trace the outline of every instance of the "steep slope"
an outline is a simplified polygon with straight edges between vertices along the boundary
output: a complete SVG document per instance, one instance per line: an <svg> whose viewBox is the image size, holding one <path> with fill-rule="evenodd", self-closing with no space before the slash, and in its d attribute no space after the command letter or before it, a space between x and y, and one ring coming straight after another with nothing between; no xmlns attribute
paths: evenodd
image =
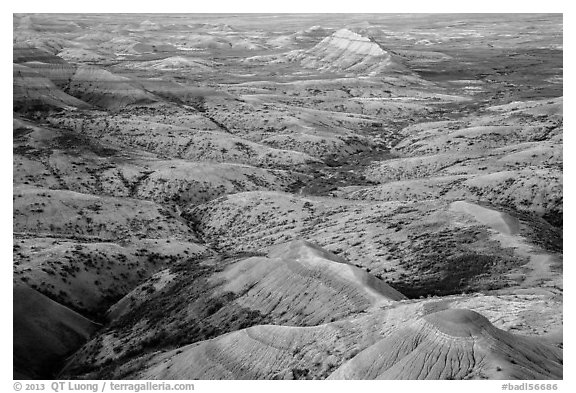
<svg viewBox="0 0 576 393"><path fill-rule="evenodd" d="M94 14L14 14L13 219L14 378L60 379L563 379L563 269L562 250L563 182L562 15L435 15L411 15L321 14L244 15Z"/></svg>
<svg viewBox="0 0 576 393"><path fill-rule="evenodd" d="M63 305L92 318L101 319L104 313L112 304L132 290L155 272L182 260L192 261L211 254L205 247L195 243L166 239L145 239L119 244L111 242L82 242L51 237L21 237L14 239L14 279L24 283Z"/></svg>
<svg viewBox="0 0 576 393"><path fill-rule="evenodd" d="M97 330L99 326L75 312L59 304L24 284L15 282L13 289L13 323L14 333L13 342L14 364L14 378L18 379L37 378L47 378L61 366L61 360L72 353L88 339L91 334Z"/></svg>
<svg viewBox="0 0 576 393"><path fill-rule="evenodd" d="M394 201L379 202L347 200L270 192L252 192L230 195L190 209L185 214L205 240L221 251L232 252L266 250L279 243L299 238L306 238L364 268L388 282L409 298L433 294L442 295L473 291L531 286L527 279L530 274L524 269L534 270L528 264L534 255L552 255L550 275L556 278L545 285L555 292L554 286L561 277L561 233L540 218L529 215L519 216L512 211L506 213L521 220L520 233L501 239L498 232L483 223L452 209L451 201L442 201L434 198L418 201Z"/></svg>
<svg viewBox="0 0 576 393"><path fill-rule="evenodd" d="M368 75L376 75L387 72L398 70L402 68L393 57L392 55L384 50L376 43L367 38L346 29L341 29L324 39L314 47L301 53L296 53L289 56L289 61L298 61L303 66L307 68L312 68L325 71L339 71L353 74Z"/></svg>
<svg viewBox="0 0 576 393"><path fill-rule="evenodd" d="M158 98L135 85L129 78L117 75L98 67L82 65L78 67L71 80L68 91L70 94L96 106L108 109L117 109L132 104L140 104L158 101Z"/></svg>
<svg viewBox="0 0 576 393"><path fill-rule="evenodd" d="M389 336L361 352L330 375L329 379L508 379L555 379L562 378L562 356L560 351L535 340L513 335L496 328L483 316L473 311L461 309L449 309L426 315L421 319L408 323Z"/></svg>
<svg viewBox="0 0 576 393"><path fill-rule="evenodd" d="M30 45L24 44L15 44L13 47L13 63L17 63L36 62L48 64L65 64L66 62L61 58L46 50L40 49L36 47Z"/></svg>
<svg viewBox="0 0 576 393"><path fill-rule="evenodd" d="M314 327L256 326L161 354L155 354L144 358L138 363L128 364L121 368L128 378L159 379L325 379L361 378L432 379L501 378L508 379L556 379L562 377L562 352L541 341L511 334L496 328L484 317L470 310L451 309L422 314L421 304L403 305L374 313Z"/></svg>
<svg viewBox="0 0 576 393"><path fill-rule="evenodd" d="M145 353L161 349L168 349L207 339L252 325L270 323L297 326L312 326L333 321L380 307L393 304L406 298L379 279L320 248L305 241L296 241L273 249L267 256L215 261L207 260L198 264L176 264L150 279L126 296L110 309L109 317L111 321L107 329L84 346L69 364L65 373L72 375L104 376Z"/></svg>
<svg viewBox="0 0 576 393"><path fill-rule="evenodd" d="M59 88L65 91L72 77L76 71L76 66L71 64L47 63L34 61L22 63L20 64L34 70L43 77L44 77L50 80Z"/></svg>
<svg viewBox="0 0 576 393"><path fill-rule="evenodd" d="M13 108L15 112L43 111L52 109L73 108L89 108L90 106L85 102L66 93L61 90L49 79L32 68L19 64L13 64Z"/></svg>
<svg viewBox="0 0 576 393"><path fill-rule="evenodd" d="M392 301L404 299L404 296L380 280L361 269L348 263L344 260L310 243L302 241L294 241L282 246L273 247L266 258L250 258L232 265L221 274L214 276L216 280L223 279L226 283L221 290L243 294L236 302L246 308L255 309L277 321L297 325L315 325L324 321L338 319L347 314L364 310L377 304L387 304Z"/></svg>

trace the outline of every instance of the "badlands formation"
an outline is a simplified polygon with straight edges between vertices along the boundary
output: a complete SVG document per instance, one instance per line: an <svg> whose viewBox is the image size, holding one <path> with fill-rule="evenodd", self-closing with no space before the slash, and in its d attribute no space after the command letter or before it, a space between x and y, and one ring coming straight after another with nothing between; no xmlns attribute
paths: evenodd
<svg viewBox="0 0 576 393"><path fill-rule="evenodd" d="M563 161L562 15L347 15L279 15L273 18L250 15L13 15L13 273L14 379L563 379L562 297Z"/></svg>

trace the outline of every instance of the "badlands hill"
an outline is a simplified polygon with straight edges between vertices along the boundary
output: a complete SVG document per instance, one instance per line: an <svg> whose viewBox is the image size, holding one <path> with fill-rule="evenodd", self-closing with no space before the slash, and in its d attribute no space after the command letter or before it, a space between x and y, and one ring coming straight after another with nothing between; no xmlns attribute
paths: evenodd
<svg viewBox="0 0 576 393"><path fill-rule="evenodd" d="M301 53L292 54L288 56L288 61L298 61L303 67L316 69L324 71L335 71L349 73L356 75L377 75L394 71L399 71L404 69L393 55L386 51L377 43L366 37L362 36L347 29L341 29L324 39L314 47Z"/></svg>
<svg viewBox="0 0 576 393"><path fill-rule="evenodd" d="M394 147L394 151L402 157L373 165L367 170L366 177L384 185L368 189L354 189L348 196L352 198L378 200L427 199L437 197L483 201L498 205L509 206L516 210L539 214L554 224L561 224L563 206L562 193L563 178L562 169L562 133L563 129L562 98L550 100L534 101L499 107L490 107L483 116L470 117L451 122L425 123L402 130L406 138Z"/></svg>
<svg viewBox="0 0 576 393"><path fill-rule="evenodd" d="M248 59L249 62L273 61L279 63L289 62L298 64L302 67L322 72L348 75L377 76L391 75L397 72L411 74L402 64L400 58L382 48L379 43L367 37L347 29L340 29L323 39L315 45L308 49L291 51L283 55L261 56L256 56Z"/></svg>
<svg viewBox="0 0 576 393"><path fill-rule="evenodd" d="M217 248L230 252L263 250L279 242L306 237L390 282L405 295L413 297L426 293L447 294L484 289L499 289L531 282L532 273L547 282L551 288L560 283L561 257L558 253L561 237L558 231L545 222L529 216L509 216L498 210L484 209L474 204L465 204L471 208L463 211L451 204L432 199L418 202L406 201L371 202L299 196L283 193L253 192L230 195L190 209L186 214L202 237ZM501 220L487 223L482 218L488 210ZM434 234L429 233L428 228L434 228ZM511 224L514 230L508 229Z"/></svg>
<svg viewBox="0 0 576 393"><path fill-rule="evenodd" d="M260 15L13 14L13 198L14 378L40 379L561 379L563 375L563 161L562 20L556 15L437 15L434 21L422 15L314 15Z"/></svg>
<svg viewBox="0 0 576 393"><path fill-rule="evenodd" d="M193 113L185 126L177 126L157 121L149 121L138 119L127 119L122 115L114 117L98 114L90 116L68 117L57 117L50 120L55 126L70 128L74 130L83 131L94 138L101 139L111 144L119 144L157 154L164 158L174 158L195 161L221 162L245 164L255 166L278 168L285 168L303 166L309 163L319 162L320 160L302 152L281 148L275 148L243 138L239 136L232 135L225 130L219 130L217 125ZM153 107L151 112L161 112L162 107L159 111Z"/></svg>
<svg viewBox="0 0 576 393"><path fill-rule="evenodd" d="M156 97L135 85L129 78L115 75L108 71L89 66L80 66L74 75L68 87L69 93L85 101L102 108L114 109L131 104L146 103L156 101Z"/></svg>
<svg viewBox="0 0 576 393"><path fill-rule="evenodd" d="M81 315L65 307L36 291L25 284L15 282L13 290L13 319L14 329L17 333L13 344L14 362L14 379L41 378L46 372L48 366L51 372L56 372L61 365L62 360L69 355L80 345L89 338L91 334L97 330L99 326Z"/></svg>
<svg viewBox="0 0 576 393"><path fill-rule="evenodd" d="M340 319L359 312L390 304L406 298L378 278L311 243L296 241L275 247L264 257L234 259L216 264L208 261L198 266L178 266L170 267L129 294L110 309L111 329L87 343L70 363L66 372L73 373L91 371L97 367L105 367L105 373L112 372L111 363L115 367L130 361L140 352L214 337L260 321L295 326L312 326ZM143 315L149 321L142 325ZM96 364L90 363L93 358L98 359ZM101 377L106 374L88 374ZM185 324L189 329L181 330Z"/></svg>
<svg viewBox="0 0 576 393"><path fill-rule="evenodd" d="M128 375L129 378L160 379L316 379L320 378L337 379L482 379L491 378L514 379L546 379L562 377L562 370L560 352L552 346L500 330L479 314L469 310L449 309L423 314L412 305L400 305L391 309L310 328L265 325L253 327L196 344L146 358L142 370Z"/></svg>
<svg viewBox="0 0 576 393"><path fill-rule="evenodd" d="M483 316L470 310L450 309L429 314L420 319L401 327L399 330L366 349L340 367L330 375L329 379L456 379L482 378L525 379L547 379L562 376L562 363L559 351L551 347L520 336L515 336L497 329Z"/></svg>
<svg viewBox="0 0 576 393"><path fill-rule="evenodd" d="M13 53L15 87L19 90L14 92L14 104L25 101L28 106L38 101L42 104L54 107L69 107L86 108L89 104L110 109L122 107L134 103L153 102L157 100L152 94L146 92L137 86L128 78L116 75L110 72L94 66L88 66L69 63L62 58L44 50L33 47L20 45L15 47ZM28 108L16 108L21 111ZM70 96L75 98L66 98Z"/></svg>
<svg viewBox="0 0 576 393"><path fill-rule="evenodd" d="M35 70L34 68L19 64L14 64L13 67L13 110L18 111L27 112L31 111L44 110L48 108L89 108L88 104L79 99L67 94L58 88L52 81ZM55 67L61 68L61 66L57 65Z"/></svg>

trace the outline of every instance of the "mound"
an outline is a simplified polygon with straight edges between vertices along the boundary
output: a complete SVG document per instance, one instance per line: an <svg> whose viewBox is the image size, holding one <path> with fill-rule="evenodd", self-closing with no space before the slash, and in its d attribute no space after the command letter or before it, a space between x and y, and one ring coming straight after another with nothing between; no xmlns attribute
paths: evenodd
<svg viewBox="0 0 576 393"><path fill-rule="evenodd" d="M464 190L468 189L481 201L487 201L497 204L508 204L514 206L517 210L532 212L541 216L554 225L562 227L563 205L563 175L560 169L536 169L528 168L523 170L498 172L472 178L463 183Z"/></svg>
<svg viewBox="0 0 576 393"><path fill-rule="evenodd" d="M378 278L357 267L349 264L340 258L310 243L303 241L294 241L284 245L272 248L267 258L250 258L232 265L221 274L215 276L215 280L223 279L226 283L221 290L228 292L238 293L240 297L234 302L244 307L257 310L264 314L272 317L274 321L298 325L312 325L341 318L351 313L362 311L376 304L385 304L406 298Z"/></svg>
<svg viewBox="0 0 576 393"><path fill-rule="evenodd" d="M80 63L84 62L91 63L98 62L106 60L107 57L103 54L98 53L98 52L83 48L66 48L58 53L58 57L70 62L76 63Z"/></svg>
<svg viewBox="0 0 576 393"><path fill-rule="evenodd" d="M394 152L405 157L374 164L365 172L368 179L381 182L386 184L372 189L349 190L348 197L373 200L420 199L419 190L426 190L421 195L426 198L441 197L451 199L467 199L512 207L519 211L539 214L554 225L562 226L562 186L563 182L562 167L562 98L551 100L531 101L523 103L514 103L488 109L489 113L463 118L457 121L423 123L407 127L400 132L406 137L393 148ZM403 180L399 184L393 180Z"/></svg>
<svg viewBox="0 0 576 393"><path fill-rule="evenodd" d="M198 244L172 240L141 240L121 245L110 242L83 243L49 238L34 237L14 239L14 278L22 282L66 306L86 316L98 317L118 299L125 295L153 273L182 259L195 259L209 254L206 247Z"/></svg>
<svg viewBox="0 0 576 393"><path fill-rule="evenodd" d="M360 137L359 135L342 135L336 136L324 133L320 130L307 130L302 126L304 132L298 132L299 126L291 127L290 131L295 131L291 134L279 134L268 137L262 140L261 143L267 145L280 149L281 148L302 152L313 157L345 157L360 152L369 150L373 147L373 143L367 138ZM314 131L316 135L312 134Z"/></svg>
<svg viewBox="0 0 576 393"><path fill-rule="evenodd" d="M349 187L341 190L336 194L349 199L371 201L415 201L439 198L449 201L465 199L472 201L512 207L518 211L537 215L543 217L553 225L562 226L563 204L562 190L563 180L562 170L556 168L543 168L539 166L528 166L521 169L500 171L484 174L461 174L474 170L466 170L463 165L454 167L452 171L446 167L443 172L457 174L434 177L420 177L420 171L425 172L430 168L410 167L421 160L410 160L408 173L416 174L417 178L413 180L392 181L373 187ZM382 165L377 172L380 177L386 165ZM393 172L382 177L395 176Z"/></svg>
<svg viewBox="0 0 576 393"><path fill-rule="evenodd" d="M505 113L508 112L518 115L545 116L552 116L562 118L563 116L563 97L560 97L547 100L531 101L518 101L507 104L489 107L488 110Z"/></svg>
<svg viewBox="0 0 576 393"><path fill-rule="evenodd" d="M50 80L59 88L65 90L69 83L76 70L76 66L70 64L48 63L41 62L35 61L27 62L21 64L34 70L44 77Z"/></svg>
<svg viewBox="0 0 576 393"><path fill-rule="evenodd" d="M172 266L144 283L126 296L110 309L111 329L97 336L84 347L70 364L68 372L75 374L98 370L98 366L113 362L116 366L127 363L149 349L166 349L208 339L249 326L268 323L302 326L314 326L394 304L405 297L374 276L317 246L304 241L296 241L274 248L267 256L219 261L216 265L210 259L199 264L186 263ZM93 365L90 359L99 359Z"/></svg>
<svg viewBox="0 0 576 393"><path fill-rule="evenodd" d="M443 295L473 291L531 285L522 278L526 275L525 268L540 251L528 252L529 247L536 245L549 248L554 253L559 247L561 235L542 219L527 214L523 215L522 236L511 235L496 242L486 240L496 235L491 229L475 219L450 211L450 201L440 201L435 197L417 202L407 201L388 201L384 202L356 201L333 198L307 197L274 192L251 192L230 195L187 210L184 216L196 223L195 227L206 241L228 252L267 250L279 243L300 238L308 239L360 266L370 269L370 273L385 280L406 296L415 297L425 294ZM546 263L552 270L541 277L554 278L546 286L557 285L559 274L554 266L554 258Z"/></svg>
<svg viewBox="0 0 576 393"><path fill-rule="evenodd" d="M61 360L72 353L85 342L99 326L79 314L55 302L24 284L14 283L13 292L13 329L14 379L39 378L49 378L61 365Z"/></svg>
<svg viewBox="0 0 576 393"><path fill-rule="evenodd" d="M162 337L163 343L155 346L136 346L139 357L133 360L133 356L116 356L142 338L142 331L135 326L136 331L131 338L117 339L125 334L122 330L115 329L86 344L70 361L64 374L68 376L103 377L135 379L140 378L197 379L324 379L342 363L389 333L404 320L413 318L421 312L421 305L398 303L397 307L390 308L385 311L376 309L334 322L305 327L270 325L274 320L251 321L248 325L237 325L235 329L224 331L203 341L195 340L172 345L174 336L179 337L186 332L167 329ZM98 359L98 364L114 364L111 368L101 369L96 373L85 374L87 368L83 365L89 363L92 357ZM173 285L174 277L164 274L155 283L160 287L159 291L165 291ZM229 307L236 312L239 319L250 311L233 302ZM188 332L196 330L196 326L200 321L194 320L193 324L186 323ZM164 352L148 352L153 348L171 349ZM197 304L188 304L187 312ZM220 321L222 327L231 322ZM145 302L147 297L135 303ZM182 311L174 317L182 316ZM150 341L158 344L158 339Z"/></svg>
<svg viewBox="0 0 576 393"><path fill-rule="evenodd" d="M180 56L172 56L164 59L137 63L129 65L128 68L144 70L173 71L177 70L186 71L201 71L199 72L212 71L216 63L202 59L198 59Z"/></svg>
<svg viewBox="0 0 576 393"><path fill-rule="evenodd" d="M453 153L474 152L487 153L487 149L500 148L507 145L511 146L528 142L558 141L562 134L562 98L552 100L530 101L489 108L486 112L473 116L464 117L457 121L447 121L416 124L405 128L400 132L406 137L393 150L399 154L405 156L413 156L442 153L449 151Z"/></svg>
<svg viewBox="0 0 576 393"><path fill-rule="evenodd" d="M66 62L61 58L49 52L32 46L26 45L13 45L13 63L38 62L48 64L65 64Z"/></svg>
<svg viewBox="0 0 576 393"><path fill-rule="evenodd" d="M473 215L475 219L497 231L509 235L513 235L519 233L520 229L520 224L518 219L506 213L500 212L471 203L463 201L456 201L451 204L451 209L454 211L461 212Z"/></svg>
<svg viewBox="0 0 576 393"><path fill-rule="evenodd" d="M420 304L400 306L340 321L308 328L266 325L253 327L160 354L152 354L137 363L127 363L119 367L119 375L132 379L323 379L460 379L479 378L534 379L557 379L562 377L562 355L560 351L538 340L510 334L494 327L485 317L470 310L450 309L422 316Z"/></svg>
<svg viewBox="0 0 576 393"><path fill-rule="evenodd" d="M120 116L116 118L106 116L93 119L77 118L54 118L50 120L55 125L89 133L92 137L105 140L110 143L119 143L169 157L178 158L194 161L203 161L237 163L261 167L290 168L305 166L310 163L316 163L320 160L300 152L274 148L257 143L220 131L211 131L205 129L214 129L215 125L204 118L193 117L198 129L190 129L191 123L185 126L174 126L161 123L159 118L154 121L144 121L136 119L124 119Z"/></svg>
<svg viewBox="0 0 576 393"><path fill-rule="evenodd" d="M33 33L29 34L23 34L21 37L20 34L14 36L13 39L15 46L20 47L28 48L32 47L55 55L60 51L66 46L71 45L70 41L64 38L49 36L42 34Z"/></svg>
<svg viewBox="0 0 576 393"><path fill-rule="evenodd" d="M298 180L303 180L307 178L285 171L257 168L246 165L223 163L202 163L177 160L169 161L156 161L147 166L146 175L136 182L133 187L133 194L139 198L154 200L158 202L175 201L185 204L200 204L216 198L222 195L248 191L263 190L285 190L291 184Z"/></svg>
<svg viewBox="0 0 576 393"><path fill-rule="evenodd" d="M557 141L542 141L538 142L525 142L482 151L454 152L398 158L375 163L369 166L365 172L365 176L371 180L381 183L386 183L397 180L418 179L451 175L484 175L489 173L523 169L530 167L537 169L546 168L557 169L561 166L563 161L562 152Z"/></svg>
<svg viewBox="0 0 576 393"><path fill-rule="evenodd" d="M68 92L72 95L92 104L107 109L116 109L133 104L139 104L155 102L158 98L138 87L128 78L116 75L108 71L95 67L94 66L79 66L70 83Z"/></svg>
<svg viewBox="0 0 576 393"><path fill-rule="evenodd" d="M140 369L135 370L128 367L120 367L129 370L128 378L145 379L250 379L323 379L340 361L340 352L354 346L350 337L346 337L346 332L330 324L324 327L302 328L266 325L253 327L169 352L163 355L151 357ZM363 337L356 333L355 337L360 341Z"/></svg>
<svg viewBox="0 0 576 393"><path fill-rule="evenodd" d="M193 162L175 159L167 161L143 157L142 152L124 151L117 150L118 143L102 143L102 139L91 138L77 132L45 127L38 127L31 122L14 119L14 163L13 178L15 184L31 184L38 187L65 189L82 193L153 200L157 202L176 202L180 204L199 204L215 198L224 194L257 190L285 190L296 181L304 181L307 177L299 174L275 169L267 169L232 163L202 162Z"/></svg>
<svg viewBox="0 0 576 393"><path fill-rule="evenodd" d="M449 309L430 314L413 322L408 323L389 336L361 352L330 375L329 379L508 379L562 379L562 355L560 350L536 340L510 334L496 328L483 316L473 311L461 309Z"/></svg>
<svg viewBox="0 0 576 393"><path fill-rule="evenodd" d="M14 232L31 233L39 235L48 233L53 236L108 241L118 241L122 239L147 238L175 238L194 241L196 236L187 226L160 206L152 202L125 198L103 197L63 190L52 190L27 186L15 186L14 191Z"/></svg>
<svg viewBox="0 0 576 393"><path fill-rule="evenodd" d="M43 76L30 67L18 64L13 64L13 108L15 112L39 111L61 108L89 108L88 104L63 92L49 79Z"/></svg>
<svg viewBox="0 0 576 393"><path fill-rule="evenodd" d="M303 67L327 71L331 71L344 72L357 75L376 75L404 69L391 54L382 49L380 45L367 38L346 29L341 29L324 39L314 47L302 52L294 52L288 56L288 61L298 61Z"/></svg>

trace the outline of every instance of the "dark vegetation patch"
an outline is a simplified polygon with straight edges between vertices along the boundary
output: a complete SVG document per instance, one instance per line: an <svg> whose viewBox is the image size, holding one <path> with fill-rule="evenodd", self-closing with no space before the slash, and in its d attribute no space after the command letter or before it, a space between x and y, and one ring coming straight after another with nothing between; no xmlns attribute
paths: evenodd
<svg viewBox="0 0 576 393"><path fill-rule="evenodd" d="M537 49L523 49L515 48L507 49L491 48L487 46L483 49L476 47L472 49L445 49L441 51L453 57L448 61L437 63L423 64L419 63L414 68L421 77L439 84L460 94L462 86L453 83L464 80L478 80L484 82L480 86L483 91L477 94L476 98L486 102L490 105L496 105L518 100L533 100L563 96L563 84L551 82L549 78L562 77L563 59L563 50L545 48Z"/></svg>
<svg viewBox="0 0 576 393"><path fill-rule="evenodd" d="M511 215L519 219L521 223L520 228L520 235L528 239L532 243L547 251L559 253L563 253L563 241L562 220L563 214L560 212L548 212L541 218L534 214L530 213L502 207L498 207L498 209ZM555 220L551 218L552 216Z"/></svg>
<svg viewBox="0 0 576 393"><path fill-rule="evenodd" d="M312 179L304 181L299 180L289 186L288 192L297 194L323 196L329 196L332 191L336 191L339 187L354 186L367 186L379 184L370 180L366 179L363 173L370 164L375 161L383 161L395 158L389 151L374 150L370 151L363 151L347 157L341 157L331 156L324 159L325 164L310 164Z"/></svg>
<svg viewBox="0 0 576 393"><path fill-rule="evenodd" d="M546 212L543 216L544 220L545 220L552 225L560 229L560 234L562 233L561 230L563 227L563 212L558 211L556 210L552 210L554 211L550 211Z"/></svg>
<svg viewBox="0 0 576 393"><path fill-rule="evenodd" d="M386 279L394 288L410 298L417 298L431 296L443 296L463 293L491 291L508 287L517 284L505 274L524 265L528 262L514 256L512 251L500 248L495 241L491 249L477 249L474 243L479 242L485 243L489 241L480 231L468 230L457 232L445 230L425 235L413 233L409 234L409 240L413 241L411 248L411 254L401 259L400 266L409 271L409 274L401 273L399 278Z"/></svg>
<svg viewBox="0 0 576 393"><path fill-rule="evenodd" d="M271 319L258 311L242 307L234 303L235 299L242 296L244 292L236 293L219 291L219 283L208 280L211 276L237 260L260 254L250 253L221 256L210 263L201 263L189 261L176 264L171 269L171 273L177 274L177 278L157 292L150 286L147 300L134 307L125 315L113 322L102 331L103 334L112 334L119 339L113 351L120 353L119 358L107 361L103 365L81 364L72 365L66 372L71 375L88 375L92 378L117 379L123 376L115 374L121 365L156 351L167 351L200 341L207 340L223 334L256 325L273 323ZM97 345L93 350L99 350Z"/></svg>
<svg viewBox="0 0 576 393"><path fill-rule="evenodd" d="M27 117L34 119L39 119L45 116L49 112L60 109L56 106L47 104L41 100L37 99L28 99L24 101L13 101L13 111Z"/></svg>
<svg viewBox="0 0 576 393"><path fill-rule="evenodd" d="M410 298L416 298L430 296L441 296L464 293L500 289L509 286L508 281L499 279L493 274L500 269L494 267L506 264L501 257L494 255L468 254L447 258L442 254L429 255L423 265L423 269L427 269L425 277L414 276L392 283L393 287Z"/></svg>
<svg viewBox="0 0 576 393"><path fill-rule="evenodd" d="M19 127L13 129L13 138L16 139L20 139L24 136L34 131L33 130L33 129L25 127Z"/></svg>
<svg viewBox="0 0 576 393"><path fill-rule="evenodd" d="M48 149L38 149L34 147L25 145L13 145L13 155L20 155L26 157L36 158L45 156L50 155L52 151Z"/></svg>
<svg viewBox="0 0 576 393"><path fill-rule="evenodd" d="M108 157L116 155L118 151L112 148L106 147L91 138L75 132L62 132L62 134L55 139L54 142L56 148L69 150L72 153L78 153L76 154L84 153L88 151L93 153L101 157Z"/></svg>

